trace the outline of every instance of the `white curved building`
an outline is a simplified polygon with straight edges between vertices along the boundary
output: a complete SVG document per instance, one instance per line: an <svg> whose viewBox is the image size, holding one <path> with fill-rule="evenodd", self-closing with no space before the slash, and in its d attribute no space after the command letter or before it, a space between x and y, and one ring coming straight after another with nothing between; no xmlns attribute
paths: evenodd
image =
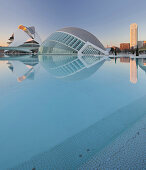
<svg viewBox="0 0 146 170"><path fill-rule="evenodd" d="M63 28L59 30L58 30L49 36L42 44L39 50L39 53L42 54L72 54L95 55L108 55L108 53L105 49L104 47L98 39L92 34L85 30L79 28L71 27L66 27L68 28Z"/></svg>

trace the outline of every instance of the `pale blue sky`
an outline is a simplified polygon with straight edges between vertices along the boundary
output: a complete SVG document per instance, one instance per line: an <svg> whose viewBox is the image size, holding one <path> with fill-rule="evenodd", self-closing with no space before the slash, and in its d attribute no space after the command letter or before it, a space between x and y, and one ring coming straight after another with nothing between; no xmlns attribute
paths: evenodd
<svg viewBox="0 0 146 170"><path fill-rule="evenodd" d="M60 28L70 26L79 27L87 30L97 36L101 42L105 45L119 45L120 42L129 42L129 28L131 23L136 22L139 27L139 40L146 40L146 0L27 0L23 1L19 0L0 0L0 45L4 44L12 33L17 29L18 25L22 24L28 26L35 26L37 31L43 40L51 33Z"/></svg>

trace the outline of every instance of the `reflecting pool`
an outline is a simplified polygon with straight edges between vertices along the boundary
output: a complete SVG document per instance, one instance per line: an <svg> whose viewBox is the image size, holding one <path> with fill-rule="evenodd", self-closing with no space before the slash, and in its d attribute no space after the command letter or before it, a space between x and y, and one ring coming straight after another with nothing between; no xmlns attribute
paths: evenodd
<svg viewBox="0 0 146 170"><path fill-rule="evenodd" d="M125 57L115 58L110 58L99 56L53 55L41 56L25 56L1 57L0 60L0 170L11 169L55 169L60 170L71 169L75 170L112 142L135 123L144 117L146 112L146 58L138 59Z"/></svg>

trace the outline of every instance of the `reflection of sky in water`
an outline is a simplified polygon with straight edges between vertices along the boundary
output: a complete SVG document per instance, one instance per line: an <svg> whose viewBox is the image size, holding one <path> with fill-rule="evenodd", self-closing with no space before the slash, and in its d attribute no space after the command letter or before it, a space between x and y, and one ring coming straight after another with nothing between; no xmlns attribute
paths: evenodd
<svg viewBox="0 0 146 170"><path fill-rule="evenodd" d="M0 117L0 151L1 149L0 158L0 164L4 169L7 165L11 167L21 162L31 158L34 155L49 149L60 143L84 129L106 117L119 108L121 108L130 103L146 95L146 78L145 71L141 69L146 63L144 60L130 61L124 61L120 59L117 59L116 64L114 59L104 61L100 66L98 64L88 68L85 68L85 72L76 77L82 76L89 68L89 71L93 69L93 74L88 76L84 79L73 81L67 81L63 78L56 78L43 64L48 63L37 63L36 59L29 60L24 58L22 61L22 59L10 61L0 61ZM130 71L135 76L135 69L138 67L137 83L131 83L131 79L135 82L135 77L130 78ZM30 69L33 69L33 78L28 77ZM17 81L18 77L22 77L25 75L26 77L24 81ZM8 66L13 66L13 69L8 68Z"/></svg>

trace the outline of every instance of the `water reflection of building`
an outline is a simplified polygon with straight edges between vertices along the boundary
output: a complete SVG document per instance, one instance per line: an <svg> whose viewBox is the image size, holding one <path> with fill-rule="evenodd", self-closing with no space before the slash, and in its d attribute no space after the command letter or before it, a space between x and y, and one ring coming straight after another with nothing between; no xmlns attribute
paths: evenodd
<svg viewBox="0 0 146 170"><path fill-rule="evenodd" d="M130 58L128 57L121 57L120 60L121 63L130 63Z"/></svg>
<svg viewBox="0 0 146 170"><path fill-rule="evenodd" d="M17 81L20 82L21 82L27 79L32 80L34 80L35 72L34 68L32 67L30 67L27 72L23 73L25 74L17 78Z"/></svg>
<svg viewBox="0 0 146 170"><path fill-rule="evenodd" d="M146 73L146 59L142 58L144 59L138 59L138 64L141 69Z"/></svg>
<svg viewBox="0 0 146 170"><path fill-rule="evenodd" d="M0 57L2 57L4 52L4 50L0 50ZM1 46L0 45L0 47L1 47Z"/></svg>
<svg viewBox="0 0 146 170"><path fill-rule="evenodd" d="M27 79L32 80L34 80L35 75L37 68L38 70L37 66L38 62L38 57L33 57L35 58L26 56L23 58L21 58L16 60L12 60L8 61L8 67L11 71L12 72L16 75L18 83L19 82L21 82Z"/></svg>
<svg viewBox="0 0 146 170"><path fill-rule="evenodd" d="M138 79L138 74L137 71L138 73L137 68L137 64L136 59L130 59L130 82L136 84Z"/></svg>
<svg viewBox="0 0 146 170"><path fill-rule="evenodd" d="M71 80L84 79L90 76L105 62L105 58L104 57L94 56L70 56L66 55L62 56L63 55L59 56L54 55L50 56L46 56L40 55L39 58L39 60L42 66L52 75L57 78L62 78L67 80Z"/></svg>

